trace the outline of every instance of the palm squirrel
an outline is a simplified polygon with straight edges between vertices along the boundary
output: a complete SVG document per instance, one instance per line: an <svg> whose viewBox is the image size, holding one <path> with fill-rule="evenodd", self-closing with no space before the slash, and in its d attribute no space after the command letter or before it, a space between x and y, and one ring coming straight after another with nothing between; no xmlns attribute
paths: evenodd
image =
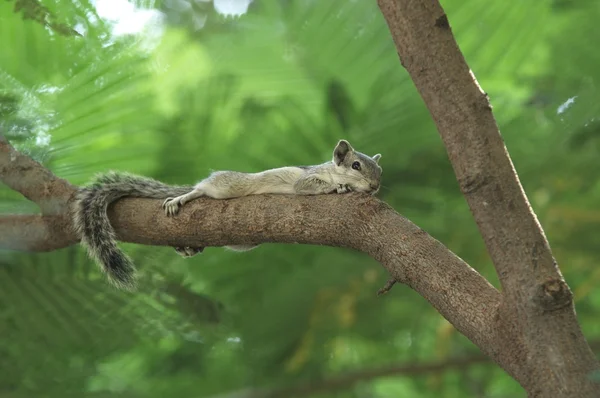
<svg viewBox="0 0 600 398"><path fill-rule="evenodd" d="M170 186L150 178L119 172L110 171L96 176L90 185L79 189L73 205L73 221L78 236L92 258L96 260L110 281L117 287L129 290L135 288L135 268L131 259L118 248L115 231L110 224L107 214L107 208L113 202L124 197L133 197L165 199L162 206L167 216L174 216L186 203L203 196L218 199L228 199L251 195L266 194L314 195L336 193L341 194L353 191L375 194L379 191L382 169L378 163L382 155L377 154L372 157L354 150L348 141L340 140L334 149L332 161L312 166L296 166L276 168L257 173L246 173L231 171L218 171L193 186ZM201 247L176 247L175 250L184 257L190 257L202 251ZM247 251L259 245L252 246L226 246L230 249L238 251Z"/></svg>

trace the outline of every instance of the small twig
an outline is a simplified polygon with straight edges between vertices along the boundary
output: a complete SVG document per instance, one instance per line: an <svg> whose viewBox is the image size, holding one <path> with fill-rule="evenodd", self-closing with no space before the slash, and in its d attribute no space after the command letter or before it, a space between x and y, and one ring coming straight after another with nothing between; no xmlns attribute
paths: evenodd
<svg viewBox="0 0 600 398"><path fill-rule="evenodd" d="M397 283L397 280L393 278L390 278L382 288L378 290L377 295L378 296L380 296L389 292L393 286Z"/></svg>

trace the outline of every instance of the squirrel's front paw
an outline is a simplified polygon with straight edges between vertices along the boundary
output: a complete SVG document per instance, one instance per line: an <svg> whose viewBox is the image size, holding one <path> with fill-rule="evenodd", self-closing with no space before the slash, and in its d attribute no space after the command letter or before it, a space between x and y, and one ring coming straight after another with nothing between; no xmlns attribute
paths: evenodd
<svg viewBox="0 0 600 398"><path fill-rule="evenodd" d="M347 193L352 191L352 190L348 184L339 184L339 185L336 191L337 191L338 194L342 194Z"/></svg>
<svg viewBox="0 0 600 398"><path fill-rule="evenodd" d="M163 207L167 216L173 216L178 213L180 206L180 202L178 198L167 198L163 203L162 207Z"/></svg>

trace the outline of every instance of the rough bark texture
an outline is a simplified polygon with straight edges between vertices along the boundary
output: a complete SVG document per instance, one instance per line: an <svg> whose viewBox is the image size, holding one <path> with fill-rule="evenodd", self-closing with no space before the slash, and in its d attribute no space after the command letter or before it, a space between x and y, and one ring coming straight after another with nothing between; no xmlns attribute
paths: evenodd
<svg viewBox="0 0 600 398"><path fill-rule="evenodd" d="M0 134L0 177L3 183L12 189L20 193L26 198L38 205L44 215L51 215L64 213L67 204L67 200L74 191L75 188L65 180L57 177L51 172L29 157L16 151L7 141L4 136Z"/></svg>
<svg viewBox="0 0 600 398"><path fill-rule="evenodd" d="M443 10L436 0L378 0L403 64L408 71L431 113L446 146L460 186L472 211L497 270L503 289L502 295L478 273L439 242L376 198L359 194L301 197L265 195L228 200L199 199L187 205L176 218L165 218L159 200L125 198L115 203L108 212L120 240L147 245L183 246L217 246L273 242L329 245L360 250L378 260L396 281L406 284L417 291L463 334L518 381L532 397L600 397L600 386L589 380L588 375L599 366L577 323L571 294L552 255L548 243L523 191L492 114L488 98L477 84L455 42ZM76 187L57 177L38 163L18 152L0 136L0 180L40 206L42 215L0 216L0 248L30 251L51 251L77 243L67 211Z"/></svg>
<svg viewBox="0 0 600 398"><path fill-rule="evenodd" d="M493 116L489 99L476 81L454 39L447 16L437 0L377 0L389 27L402 64L408 72L433 117L445 145L459 184L473 214L498 274L503 289L502 304L498 321L505 330L497 350L501 359L500 365L518 380L531 396L573 397L600 396L600 385L589 380L589 373L598 368L598 362L587 344L576 319L571 292L564 280L552 254L547 240L522 188Z"/></svg>

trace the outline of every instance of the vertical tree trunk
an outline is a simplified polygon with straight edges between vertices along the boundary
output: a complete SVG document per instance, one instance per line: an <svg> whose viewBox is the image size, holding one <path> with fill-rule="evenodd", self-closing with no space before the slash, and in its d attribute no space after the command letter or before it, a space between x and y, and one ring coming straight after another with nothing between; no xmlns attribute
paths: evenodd
<svg viewBox="0 0 600 398"><path fill-rule="evenodd" d="M488 98L476 81L454 39L447 16L437 0L378 0L379 6L388 24L402 64L409 73L433 118L446 148L459 184L486 244L502 285L502 300L497 319L497 347L488 347L488 351L497 353L494 359L525 388L531 397L600 397L600 384L590 381L590 374L599 369L598 361L586 342L576 318L571 292L560 272L542 228L528 202L495 121Z"/></svg>

